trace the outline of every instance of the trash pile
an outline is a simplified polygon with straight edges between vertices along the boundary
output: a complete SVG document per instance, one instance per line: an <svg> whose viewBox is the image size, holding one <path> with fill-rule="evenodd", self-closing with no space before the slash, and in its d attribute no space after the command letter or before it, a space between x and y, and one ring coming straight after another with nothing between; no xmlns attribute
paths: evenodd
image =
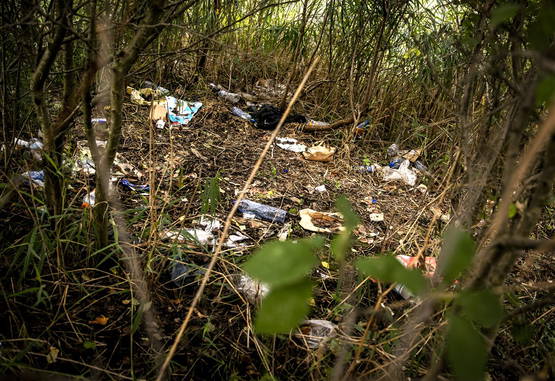
<svg viewBox="0 0 555 381"><path fill-rule="evenodd" d="M343 165L337 148L292 133L275 139L276 160L290 160L285 168L276 164L273 176L258 176L259 189L267 195L263 198L251 194L239 203L237 216L233 219L230 233L224 243L226 258L239 258L267 239L285 240L291 236L296 237L315 233L333 235L344 231L344 216L332 209L333 201L339 193L355 190L352 195L359 209L364 210L363 221L352 233L361 251L378 248L389 249L403 232L391 216L390 205L400 204L398 195L383 194L367 187L375 176L383 180L378 188L385 188L389 182L405 184L415 188L396 187L402 191L424 199L428 191L424 183L417 186L419 176L430 176L429 171L420 158L421 150L400 150L396 143L390 146L381 165L365 159L362 165ZM280 109L267 103L254 103L258 98L246 93L229 91L218 85L210 84L215 96L232 105L220 106L225 116L230 110L235 124L252 125L247 136L235 143L232 155L210 159L210 147L226 152L225 142L213 141L222 135L217 125L213 130L182 128L171 129L178 154L160 149L158 161L175 161L168 174L156 166L156 185L170 199L177 188L186 190L176 198L187 202L195 197L200 177L223 170L227 189L219 189L228 207L233 202L243 174L240 169L225 167L234 159L241 168L239 156L247 166L255 153L246 152L244 144L255 146L256 139L264 139L264 130L275 129L283 113ZM166 205L174 212L167 214L169 222L160 225L157 242L166 247L186 248L208 256L213 252L224 227L215 214L200 213L191 221L178 216L193 215L184 202ZM146 82L144 89L127 88L130 102L149 111L149 119L159 128L188 125L203 106L202 102L192 102L173 97L168 89ZM141 170L145 143L136 145L137 158L133 162L125 160L120 152L116 157L110 182L135 202L145 203L144 197L154 192ZM198 282L205 273L205 266L194 260L186 249L167 256L166 282L180 289ZM295 337L311 350L321 348L340 333L339 327L330 320L313 319L304 321ZM269 287L242 273L233 273L228 283L251 303L259 303L270 291ZM90 179L97 171L86 141L78 141L74 159L67 162L74 175ZM101 150L106 144L108 119L95 117L92 121ZM23 174L29 184L44 188L44 171L28 171ZM38 153L44 148L39 139L18 140L14 143L19 147ZM294 113L284 122L320 126L329 125ZM329 270L331 259L322 258L322 266L315 274L323 280L333 277L333 270ZM87 189L82 200L83 208L93 207L96 202L96 189ZM416 257L401 254L396 258L406 267L417 267ZM426 276L432 277L436 267L435 258L425 257ZM372 122L365 119L355 127L355 135L365 134ZM450 214L429 207L428 211L444 222L450 219ZM402 286L396 286L395 291L407 300L415 297ZM299 167L307 172L304 179L299 176ZM173 186L167 186L167 179L175 180ZM328 164L334 160L340 164L334 167ZM191 160L186 160L185 150L190 154ZM158 135L165 136L166 131L160 131Z"/></svg>

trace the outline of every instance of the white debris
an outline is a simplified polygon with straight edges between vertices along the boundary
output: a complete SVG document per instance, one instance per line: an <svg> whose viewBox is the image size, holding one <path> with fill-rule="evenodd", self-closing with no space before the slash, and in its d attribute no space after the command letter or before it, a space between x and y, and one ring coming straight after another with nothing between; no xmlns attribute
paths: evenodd
<svg viewBox="0 0 555 381"><path fill-rule="evenodd" d="M302 337L306 340L308 347L312 349L316 349L333 337L337 335L337 325L330 322L326 320L312 319L313 320L306 320L303 324L303 326L309 326L305 329L301 328L303 333Z"/></svg>
<svg viewBox="0 0 555 381"><path fill-rule="evenodd" d="M414 186L416 182L417 178L416 174L409 168L410 164L410 161L405 159L401 163L398 169L394 169L389 167L382 167L381 169L383 177L385 181L395 181L399 180L405 182L407 185Z"/></svg>
<svg viewBox="0 0 555 381"><path fill-rule="evenodd" d="M370 221L375 222L383 222L384 220L384 214L382 213L374 213L370 214Z"/></svg>
<svg viewBox="0 0 555 381"><path fill-rule="evenodd" d="M259 302L262 298L268 294L270 290L268 286L260 282L253 279L245 274L239 274L236 278L235 283L237 288L251 303L255 303Z"/></svg>
<svg viewBox="0 0 555 381"><path fill-rule="evenodd" d="M326 185L322 185L315 187L314 190L321 193L326 191L327 190L325 186Z"/></svg>
<svg viewBox="0 0 555 381"><path fill-rule="evenodd" d="M276 138L276 145L281 148L288 151L300 153L306 151L306 145L300 144L298 143L297 139L284 137L285 138Z"/></svg>

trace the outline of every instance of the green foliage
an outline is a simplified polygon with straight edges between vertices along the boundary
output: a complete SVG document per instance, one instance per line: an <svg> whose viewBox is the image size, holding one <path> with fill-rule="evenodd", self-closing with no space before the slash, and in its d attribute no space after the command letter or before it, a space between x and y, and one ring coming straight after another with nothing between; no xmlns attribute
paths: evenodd
<svg viewBox="0 0 555 381"><path fill-rule="evenodd" d="M336 202L336 208L343 216L345 230L334 237L331 244L331 249L337 262L342 262L346 254L350 247L352 231L360 223L360 219L353 210L351 205L347 198L341 195Z"/></svg>
<svg viewBox="0 0 555 381"><path fill-rule="evenodd" d="M459 307L462 312L468 319L485 328L491 328L503 317L503 309L498 296L487 290L481 290L479 291L462 291L455 301L455 306Z"/></svg>
<svg viewBox="0 0 555 381"><path fill-rule="evenodd" d="M365 275L381 281L391 283L393 282L405 285L410 291L416 295L422 294L426 288L426 280L419 270L415 269L407 269L395 258L391 256L378 256L380 257L360 258L356 263L357 269Z"/></svg>
<svg viewBox="0 0 555 381"><path fill-rule="evenodd" d="M286 333L297 326L307 314L309 310L308 302L312 294L312 282L306 277L319 261L313 253L313 251L323 246L324 241L321 237L309 238L296 241L275 241L267 243L257 250L249 260L244 264L243 269L251 276L270 286L270 292L263 300L255 320L255 328L258 333L270 334L275 333Z"/></svg>
<svg viewBox="0 0 555 381"><path fill-rule="evenodd" d="M501 4L492 10L490 21L491 27L494 28L503 23L508 21L516 15L520 8L519 4L509 3Z"/></svg>
<svg viewBox="0 0 555 381"><path fill-rule="evenodd" d="M468 290L460 293L456 298L451 309L447 334L447 357L457 379L461 381L483 380L488 353L486 343L477 327L491 328L498 324L503 315L503 309L499 297L487 290Z"/></svg>
<svg viewBox="0 0 555 381"><path fill-rule="evenodd" d="M508 211L508 218L511 219L515 217L517 215L518 211L516 205L513 203L512 202L509 206Z"/></svg>
<svg viewBox="0 0 555 381"><path fill-rule="evenodd" d="M259 248L245 264L242 268L253 277L267 284L272 288L292 284L304 278L318 262L318 260L312 251L317 248L323 246L323 239L319 237L310 239L303 239L296 242L290 241L273 241L266 244Z"/></svg>
<svg viewBox="0 0 555 381"><path fill-rule="evenodd" d="M475 243L471 236L468 232L455 228L453 228L444 235L444 245L441 255L443 260L441 272L445 283L449 284L459 277L468 267L471 263L475 252Z"/></svg>
<svg viewBox="0 0 555 381"><path fill-rule="evenodd" d="M484 379L484 372L487 359L487 353L484 340L481 335L472 325L468 320L454 315L449 317L449 323L447 333L447 357L450 365L454 371L457 380L462 381L478 381Z"/></svg>
<svg viewBox="0 0 555 381"><path fill-rule="evenodd" d="M555 5L550 1L542 1L536 9L538 15L534 15L535 19L529 27L528 32L527 39L532 49L543 50L549 47L552 42L554 37L555 27L553 21L555 18Z"/></svg>
<svg viewBox="0 0 555 381"><path fill-rule="evenodd" d="M308 312L309 308L308 302L311 297L313 284L309 279L303 279L298 282L273 289L270 292L264 299L257 314L255 322L255 330L259 333L271 334L276 333L287 333L301 322Z"/></svg>
<svg viewBox="0 0 555 381"><path fill-rule="evenodd" d="M544 104L544 103L548 103L552 101L554 96L555 90L555 75L551 74L541 79L537 86L536 91L536 106L540 106Z"/></svg>
<svg viewBox="0 0 555 381"><path fill-rule="evenodd" d="M202 203L201 212L203 214L209 213L214 215L218 206L221 197L219 184L220 180L220 176L219 171L214 177L207 179L209 180L205 183L203 192L201 196Z"/></svg>

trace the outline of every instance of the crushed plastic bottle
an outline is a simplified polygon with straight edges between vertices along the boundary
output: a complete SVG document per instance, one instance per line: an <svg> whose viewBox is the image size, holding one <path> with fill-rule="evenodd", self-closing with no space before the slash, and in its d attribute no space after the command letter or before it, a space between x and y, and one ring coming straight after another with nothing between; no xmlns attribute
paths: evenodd
<svg viewBox="0 0 555 381"><path fill-rule="evenodd" d="M232 114L250 122L254 122L255 121L250 114L235 106L231 109Z"/></svg>
<svg viewBox="0 0 555 381"><path fill-rule="evenodd" d="M287 215L287 212L284 210L252 201L248 200L242 200L239 205L238 211L242 213L245 218L255 218L260 219L266 221L280 223L284 223Z"/></svg>
<svg viewBox="0 0 555 381"><path fill-rule="evenodd" d="M399 153L399 149L398 145L395 143L388 147L387 151L387 155L391 157L395 156Z"/></svg>
<svg viewBox="0 0 555 381"><path fill-rule="evenodd" d="M232 103L238 103L241 99L240 95L238 94L229 92L225 90L218 90L217 95L222 98Z"/></svg>

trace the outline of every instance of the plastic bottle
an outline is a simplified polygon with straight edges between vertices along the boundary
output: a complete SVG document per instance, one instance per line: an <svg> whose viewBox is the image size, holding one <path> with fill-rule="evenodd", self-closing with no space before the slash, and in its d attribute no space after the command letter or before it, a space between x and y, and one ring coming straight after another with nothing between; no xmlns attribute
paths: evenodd
<svg viewBox="0 0 555 381"><path fill-rule="evenodd" d="M262 220L271 222L284 223L287 213L285 210L262 204L253 201L247 200L242 200L239 205L238 211L242 213L246 218L257 218Z"/></svg>
<svg viewBox="0 0 555 381"><path fill-rule="evenodd" d="M356 166L354 167L355 171L360 172L364 172L371 173L376 172L377 169L375 165L364 165L360 166Z"/></svg>
<svg viewBox="0 0 555 381"><path fill-rule="evenodd" d="M392 159L389 164L389 167L393 169L399 169L400 165L404 160L404 159L400 157L395 157L397 158Z"/></svg>
<svg viewBox="0 0 555 381"><path fill-rule="evenodd" d="M254 120L250 114L235 106L231 109L232 114L237 116L248 121L253 122L254 122Z"/></svg>
<svg viewBox="0 0 555 381"><path fill-rule="evenodd" d="M234 93L228 92L224 90L219 90L217 93L217 95L232 103L237 103L239 102L241 98L240 95Z"/></svg>

